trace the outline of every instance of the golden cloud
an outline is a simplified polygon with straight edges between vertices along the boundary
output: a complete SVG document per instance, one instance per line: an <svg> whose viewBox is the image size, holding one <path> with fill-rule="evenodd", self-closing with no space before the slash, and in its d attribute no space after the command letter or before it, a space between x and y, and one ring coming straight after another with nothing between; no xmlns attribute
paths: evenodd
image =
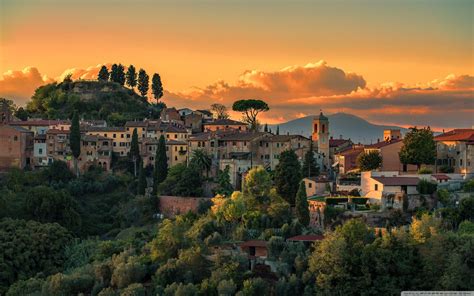
<svg viewBox="0 0 474 296"><path fill-rule="evenodd" d="M26 103L34 92L35 89L43 84L55 81L45 75L41 75L37 68L33 67L27 67L22 70L18 71L13 71L11 70L4 73L0 77L0 97L4 97L14 99L17 104L20 105Z"/></svg>

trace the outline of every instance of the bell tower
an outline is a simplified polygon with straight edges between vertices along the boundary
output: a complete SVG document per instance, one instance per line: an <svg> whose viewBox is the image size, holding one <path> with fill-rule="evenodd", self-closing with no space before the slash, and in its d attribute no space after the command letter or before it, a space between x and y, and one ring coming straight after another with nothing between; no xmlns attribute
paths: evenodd
<svg viewBox="0 0 474 296"><path fill-rule="evenodd" d="M313 118L313 124L312 139L315 144L317 148L318 153L323 156L323 163L325 167L323 170L328 170L330 165L329 162L329 121L327 117L323 115L321 110L319 115Z"/></svg>

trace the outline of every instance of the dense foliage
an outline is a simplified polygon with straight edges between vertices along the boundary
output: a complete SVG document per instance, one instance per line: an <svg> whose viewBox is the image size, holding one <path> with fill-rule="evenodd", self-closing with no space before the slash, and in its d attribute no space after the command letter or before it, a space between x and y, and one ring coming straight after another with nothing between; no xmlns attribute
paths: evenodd
<svg viewBox="0 0 474 296"><path fill-rule="evenodd" d="M367 153L362 153L357 157L356 161L358 168L362 171L369 171L379 169L382 164L382 157L380 153L376 151L371 151Z"/></svg>
<svg viewBox="0 0 474 296"><path fill-rule="evenodd" d="M100 119L107 120L110 125L123 125L126 121L149 116L152 106L144 99L135 93L133 90L125 88L118 83L106 81L77 81L73 81L47 84L39 87L35 92L31 100L27 105L27 110L31 117L47 118L52 119L71 119L75 111L80 117L86 119Z"/></svg>
<svg viewBox="0 0 474 296"><path fill-rule="evenodd" d="M3 176L0 186L0 293L8 295L292 295L395 295L404 290L473 290L474 277L474 197L457 198L442 189L436 193L444 207L430 214L426 213L413 217L410 225L403 227L404 220L399 211L391 213L389 226L383 231L373 229L360 220L340 221L342 209L328 204L324 213L327 226L339 221L335 229L327 228L324 239L313 244L287 240L297 235L320 234L319 230L308 225L309 215L304 183L298 180L294 211L278 191L270 173L260 166L248 172L243 183L243 190L230 193L228 169L220 172L220 188L225 195L216 195L212 200L212 205L202 206L198 214L188 212L172 219L156 220L156 199L136 194L139 182L130 175L107 174L94 168L78 177L71 173L65 164L59 162L44 170L29 172L14 170ZM178 195L199 196L202 168L192 161L189 166L182 164L170 168L165 180L158 186L158 191ZM265 241L268 252L267 261L272 262L273 269L258 262L251 270L247 253L239 251L238 244L251 240ZM70 223L76 212L79 223ZM67 208L67 215L56 209ZM140 170L139 176L144 176L144 170Z"/></svg>
<svg viewBox="0 0 474 296"><path fill-rule="evenodd" d="M419 129L413 126L405 136L403 140L403 145L399 153L400 161L404 164L410 164L417 165L419 169L422 164L430 165L435 163L436 157L436 144L434 140L433 133L428 126L428 128Z"/></svg>

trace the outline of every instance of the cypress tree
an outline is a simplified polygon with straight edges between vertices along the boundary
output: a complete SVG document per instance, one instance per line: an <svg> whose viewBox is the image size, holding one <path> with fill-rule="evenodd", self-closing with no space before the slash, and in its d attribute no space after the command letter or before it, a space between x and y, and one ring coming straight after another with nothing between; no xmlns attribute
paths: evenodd
<svg viewBox="0 0 474 296"><path fill-rule="evenodd" d="M285 199L292 207L295 203L295 196L298 190L298 187L301 180L301 167L300 163L296 154L293 150L286 150L280 154L279 162L275 169L274 176L274 183L276 187L277 193Z"/></svg>
<svg viewBox="0 0 474 296"><path fill-rule="evenodd" d="M277 126L276 131L276 135L279 135L279 126Z"/></svg>
<svg viewBox="0 0 474 296"><path fill-rule="evenodd" d="M298 192L297 192L295 201L296 205L296 215L300 223L304 225L304 226L308 226L310 221L309 204L308 205L306 190L304 181L301 181L299 187Z"/></svg>
<svg viewBox="0 0 474 296"><path fill-rule="evenodd" d="M266 123L264 126L264 132L268 132L268 126Z"/></svg>
<svg viewBox="0 0 474 296"><path fill-rule="evenodd" d="M125 83L125 79L126 81L124 66L121 64L120 63L117 67L117 82L121 85L123 86Z"/></svg>
<svg viewBox="0 0 474 296"><path fill-rule="evenodd" d="M141 161L140 160L140 154L138 140L138 135L136 127L133 131L132 136L131 145L129 154L130 158L134 165L134 175L136 178L137 174L137 162Z"/></svg>
<svg viewBox="0 0 474 296"><path fill-rule="evenodd" d="M152 78L152 92L154 96L154 97L157 101L157 104L159 100L163 95L163 88L161 78L159 74L157 73L155 73Z"/></svg>
<svg viewBox="0 0 474 296"><path fill-rule="evenodd" d="M145 71L146 70L141 69L139 70L138 79L138 89L141 96L145 98L147 95L149 88L149 77Z"/></svg>
<svg viewBox="0 0 474 296"><path fill-rule="evenodd" d="M168 167L166 151L166 146L165 139L163 135L161 135L159 141L156 152L155 161L155 163L153 175L153 193L156 194L158 185L166 179L168 171Z"/></svg>
<svg viewBox="0 0 474 296"><path fill-rule="evenodd" d="M306 153L304 157L304 160L302 168L302 177L311 177L318 176L319 174L319 169L316 163L316 159L314 157L313 144L313 140L312 142L311 140L309 149Z"/></svg>
<svg viewBox="0 0 474 296"><path fill-rule="evenodd" d="M140 195L144 195L147 187L146 175L145 170L142 163L140 161L140 168L138 181L138 185L137 194Z"/></svg>
<svg viewBox="0 0 474 296"><path fill-rule="evenodd" d="M109 78L110 81L113 82L118 82L119 78L118 80L119 73L118 75L118 66L117 64L113 64L111 67Z"/></svg>
<svg viewBox="0 0 474 296"><path fill-rule="evenodd" d="M100 70L98 74L98 80L101 81L108 81L109 79L109 75L110 75L106 66L104 65L103 65Z"/></svg>
<svg viewBox="0 0 474 296"><path fill-rule="evenodd" d="M74 159L74 164L76 176L79 176L78 161L78 157L80 156L81 152L81 136L80 131L79 118L76 112L75 111L72 120L70 131L70 146Z"/></svg>
<svg viewBox="0 0 474 296"><path fill-rule="evenodd" d="M128 68L126 75L126 84L133 89L137 84L137 75L135 67L132 65L131 64Z"/></svg>

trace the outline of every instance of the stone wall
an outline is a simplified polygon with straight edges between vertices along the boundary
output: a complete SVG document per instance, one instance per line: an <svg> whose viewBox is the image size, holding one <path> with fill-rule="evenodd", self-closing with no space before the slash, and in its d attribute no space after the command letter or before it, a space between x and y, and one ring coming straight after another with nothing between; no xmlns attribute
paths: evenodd
<svg viewBox="0 0 474 296"><path fill-rule="evenodd" d="M179 214L184 214L191 211L196 213L199 205L201 201L205 201L210 200L210 198L200 197L189 197L167 196L160 196L159 200L159 204L160 212L167 218L171 218Z"/></svg>

